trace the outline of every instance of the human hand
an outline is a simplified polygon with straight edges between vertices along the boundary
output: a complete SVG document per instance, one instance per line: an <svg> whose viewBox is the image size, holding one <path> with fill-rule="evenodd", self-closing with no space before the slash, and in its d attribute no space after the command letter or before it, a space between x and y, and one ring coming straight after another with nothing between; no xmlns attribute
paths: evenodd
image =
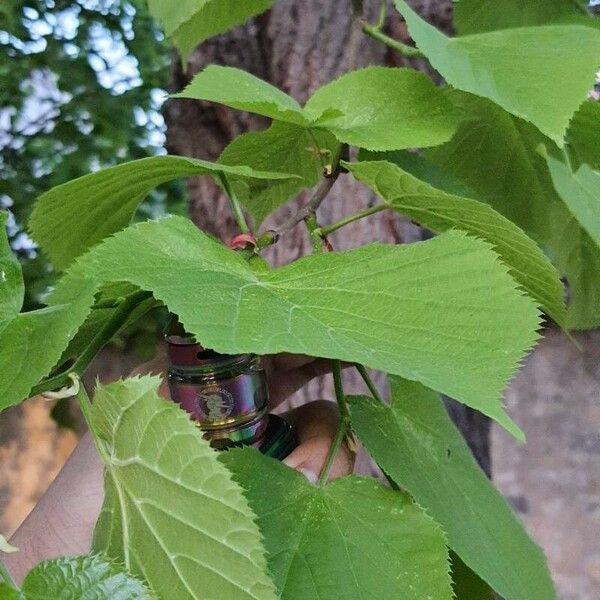
<svg viewBox="0 0 600 600"><path fill-rule="evenodd" d="M99 514L103 499L102 466L90 435L86 433L55 480L11 540L21 551L5 556L5 562L17 582L21 581L27 572L40 561L60 556L81 554L89 551L93 528ZM316 481L324 463L338 424L337 406L333 403L322 400L306 404L289 412L286 416L296 429L298 446L284 461L287 465L300 471L311 481ZM312 379L330 371L330 361L297 355L281 354L263 358L263 363L268 374L271 410ZM354 456L344 444L337 455L329 475L329 480L352 472ZM164 373L167 366L164 354L137 369L131 374ZM159 389L162 396L169 398L168 387L164 379Z"/></svg>

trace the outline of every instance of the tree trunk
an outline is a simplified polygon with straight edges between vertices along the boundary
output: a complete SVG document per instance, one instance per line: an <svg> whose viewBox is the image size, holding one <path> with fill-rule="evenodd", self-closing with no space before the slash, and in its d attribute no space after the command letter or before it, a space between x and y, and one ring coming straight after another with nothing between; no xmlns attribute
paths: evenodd
<svg viewBox="0 0 600 600"><path fill-rule="evenodd" d="M271 11L249 23L203 44L193 52L184 71L178 60L174 61L173 90L181 90L198 71L208 64L215 63L242 68L282 89L302 103L320 86L349 70L352 60L357 68L369 64L386 64L401 65L405 60L362 34L352 23L350 0L331 2L327 0L279 0ZM267 120L200 101L179 100L169 103L166 113L168 147L171 153L214 160L231 140L242 132L266 128ZM387 211L352 224L340 235L330 236L335 249L354 247L376 240L391 243L405 243L421 239L420 229ZM189 180L190 216L200 228L227 241L237 232L225 199L216 186L207 178ZM341 177L318 213L319 223L328 223L373 204L376 197L349 177ZM451 402L451 412L481 464L489 472L489 422L481 414ZM265 254L273 265L284 264L310 252L310 243L302 225L290 232ZM412 4L429 20L445 30L451 30L451 0L424 0ZM294 404L321 397L332 398L332 383L327 377L312 383L292 400ZM307 199L303 193L297 200L282 208L266 223L265 227L282 222ZM390 12L390 33L401 39L408 40L405 27L398 14ZM366 1L365 16L371 23L376 20L379 1ZM345 374L347 389L352 392L364 391L355 375Z"/></svg>

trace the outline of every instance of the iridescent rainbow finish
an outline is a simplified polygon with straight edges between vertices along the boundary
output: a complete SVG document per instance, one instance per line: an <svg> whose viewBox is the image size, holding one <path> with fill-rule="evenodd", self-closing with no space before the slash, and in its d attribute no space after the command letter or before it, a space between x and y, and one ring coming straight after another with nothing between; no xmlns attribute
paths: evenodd
<svg viewBox="0 0 600 600"><path fill-rule="evenodd" d="M205 349L189 337L172 335L167 337L169 358L171 364L168 374L168 381L172 400L178 403L191 415L213 447L220 449L242 445L253 445L272 457L283 458L295 447L295 438L289 424L281 418L268 414L268 391L265 374L258 357L250 354L238 355L222 355Z"/></svg>

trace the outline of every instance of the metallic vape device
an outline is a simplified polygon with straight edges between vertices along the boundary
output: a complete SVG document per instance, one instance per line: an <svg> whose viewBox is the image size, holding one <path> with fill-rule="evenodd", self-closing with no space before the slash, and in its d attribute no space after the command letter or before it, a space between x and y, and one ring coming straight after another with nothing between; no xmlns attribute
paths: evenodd
<svg viewBox="0 0 600 600"><path fill-rule="evenodd" d="M225 355L205 349L187 335L167 335L169 361L168 382L172 400L176 402L191 415L215 449L224 449L237 446L252 445L268 456L284 459L296 446L293 429L283 418L268 413L268 391L265 373L257 356L251 354Z"/></svg>

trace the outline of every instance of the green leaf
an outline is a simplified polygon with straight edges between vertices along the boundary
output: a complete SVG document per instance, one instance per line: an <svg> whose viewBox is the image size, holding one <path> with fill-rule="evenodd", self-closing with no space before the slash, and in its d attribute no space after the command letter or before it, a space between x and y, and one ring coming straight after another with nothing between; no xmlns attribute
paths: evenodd
<svg viewBox="0 0 600 600"><path fill-rule="evenodd" d="M437 233L454 229L458 229L487 241L509 268L512 276L558 323L564 325L566 314L563 288L556 270L533 240L513 223L482 202L445 193L419 180L392 163L384 161L344 163L354 176L367 185L391 207Z"/></svg>
<svg viewBox="0 0 600 600"><path fill-rule="evenodd" d="M7 584L0 582L0 598L3 600L23 600L22 596L19 595L19 591L12 587Z"/></svg>
<svg viewBox="0 0 600 600"><path fill-rule="evenodd" d="M600 103L596 101L587 101L582 104L578 112L574 115L567 133L567 141L569 148L575 155L579 163L585 163L596 169L600 169Z"/></svg>
<svg viewBox="0 0 600 600"><path fill-rule="evenodd" d="M458 122L457 114L440 89L426 76L414 70L371 66L344 75L317 90L306 104L306 109L320 114L332 108L337 108L342 114L336 117L319 120L320 125L331 131L342 142L373 150L392 150L405 148L433 146L449 140L456 130Z"/></svg>
<svg viewBox="0 0 600 600"><path fill-rule="evenodd" d="M195 76L192 82L175 98L190 98L215 102L237 109L254 113L302 127L316 127L330 131L342 142L373 149L387 150L412 147L425 147L442 143L451 138L457 127L458 119L454 108L445 98L443 93L424 75L410 69L394 69L374 66L351 72L319 89L308 101L304 109L294 99L268 83L244 71L234 68L211 65Z"/></svg>
<svg viewBox="0 0 600 600"><path fill-rule="evenodd" d="M12 251L9 243L5 226L8 216L6 212L0 210L0 331L4 324L15 317L19 312L23 303L24 293L24 286L21 268L18 260Z"/></svg>
<svg viewBox="0 0 600 600"><path fill-rule="evenodd" d="M465 113L472 115L461 126L456 136L447 144L426 151L426 156L438 165L462 181L475 191L478 199L488 202L499 212L517 224L536 240L548 253L560 272L568 277L571 299L568 309L567 328L584 329L600 325L600 252L590 237L581 227L555 192L546 162L536 149L540 144L551 145L550 141L528 124L514 118L490 102L467 94L455 93L452 98L462 105Z"/></svg>
<svg viewBox="0 0 600 600"><path fill-rule="evenodd" d="M458 232L448 232L431 241L403 247L375 244L346 252L309 256L277 270L254 272L242 257L199 231L187 219L176 217L137 225L113 236L77 262L76 269L57 286L52 302L68 302L71 294L70 278L82 272L97 286L109 280L126 281L150 291L180 318L186 330L196 336L201 344L222 353L254 352L263 355L285 351L346 360L414 379L476 408L495 419L517 436L522 435L500 406L499 395L524 354L536 340L539 315L533 302L516 289L515 283L488 244Z"/></svg>
<svg viewBox="0 0 600 600"><path fill-rule="evenodd" d="M199 44L209 38L222 33L269 9L275 1L272 0L216 0L149 0L149 8L151 13L162 25L166 34L173 42L181 54L183 61L186 61L192 50Z"/></svg>
<svg viewBox="0 0 600 600"><path fill-rule="evenodd" d="M387 161L392 163L419 179L428 183L432 186L453 195L468 197L476 197L472 189L462 181L442 169L419 153L413 151L405 150L382 152L367 151L363 149L358 152L358 161Z"/></svg>
<svg viewBox="0 0 600 600"><path fill-rule="evenodd" d="M89 282L74 278L69 289L69 299L67 304L58 303L38 310L19 314L0 331L0 410L20 402L29 396L31 388L50 372L60 358L79 327L89 313L94 296L95 289L89 286Z"/></svg>
<svg viewBox="0 0 600 600"><path fill-rule="evenodd" d="M450 557L452 568L452 573L453 587L456 600L496 600L496 597L492 589L476 574L464 564L461 560L455 553L451 552Z"/></svg>
<svg viewBox="0 0 600 600"><path fill-rule="evenodd" d="M159 377L141 377L98 387L91 409L91 424L105 467L105 502L94 534L93 549L125 564L129 571L145 580L160 598L181 600L206 597L208 589L224 600L245 599L275 599L273 585L266 573L266 564L258 527L238 485L232 481L229 473L217 459L217 454L202 437L198 429L182 409L158 396Z"/></svg>
<svg viewBox="0 0 600 600"><path fill-rule="evenodd" d="M432 598L438 600L451 599L448 558L443 534L439 526L405 495L384 487L374 480L356 477L345 477L323 487L314 486L302 475L274 460L264 457L254 450L236 450L225 453L222 459L246 491L251 506L257 515L260 528L264 536L270 569L283 600L330 600L362 598L417 600Z"/></svg>
<svg viewBox="0 0 600 600"><path fill-rule="evenodd" d="M23 600L81 600L85 599L96 600L152 600L154 597L143 583L100 556L91 555L72 558L58 558L41 562L30 571L24 580L19 598Z"/></svg>
<svg viewBox="0 0 600 600"><path fill-rule="evenodd" d="M406 20L410 33L420 50L425 53L434 68L454 87L492 100L509 112L531 122L541 131L561 146L571 117L583 101L593 85L600 52L600 30L578 25L553 25L511 29L455 38L449 38L424 21L402 0L395 0L396 6ZM548 81L559 81L561 85L549 86Z"/></svg>
<svg viewBox="0 0 600 600"><path fill-rule="evenodd" d="M534 26L560 22L580 21L584 23L592 20L585 8L586 0L526 0L504 0L500 3L496 0L461 0L454 5L454 24L458 32L462 35L517 27Z"/></svg>
<svg viewBox="0 0 600 600"><path fill-rule="evenodd" d="M270 84L240 69L215 65L210 65L195 75L191 82L182 92L172 95L173 98L185 98L215 102L238 110L245 111L265 116L274 119L298 125L306 125L310 123L302 108L294 99Z"/></svg>
<svg viewBox="0 0 600 600"><path fill-rule="evenodd" d="M350 398L353 429L369 452L388 476L411 495L444 529L450 546L466 564L507 600L549 600L555 597L553 587L542 552L531 540L505 500L495 489L476 463L464 440L449 418L438 395L416 383L392 377L392 403L388 407L366 396Z"/></svg>
<svg viewBox="0 0 600 600"><path fill-rule="evenodd" d="M152 189L161 184L177 178L210 174L216 176L221 172L233 179L289 179L293 175L259 172L244 166L229 166L178 156L157 156L124 163L84 176L53 188L41 196L36 203L29 223L29 227L33 237L47 254L57 268L64 269L78 256L107 236L127 226L139 205Z"/></svg>
<svg viewBox="0 0 600 600"><path fill-rule="evenodd" d="M275 120L269 129L265 131L240 135L227 146L219 158L219 163L229 165L246 165L254 169L295 174L298 178L273 181L251 180L238 180L231 183L238 197L252 216L257 228L267 216L295 195L303 188L315 185L322 176L324 164L330 164L339 153L339 144L331 133L314 128L306 128Z"/></svg>
<svg viewBox="0 0 600 600"><path fill-rule="evenodd" d="M600 173L584 164L574 173L560 160L548 155L546 159L555 188L558 193L578 222L600 249Z"/></svg>

